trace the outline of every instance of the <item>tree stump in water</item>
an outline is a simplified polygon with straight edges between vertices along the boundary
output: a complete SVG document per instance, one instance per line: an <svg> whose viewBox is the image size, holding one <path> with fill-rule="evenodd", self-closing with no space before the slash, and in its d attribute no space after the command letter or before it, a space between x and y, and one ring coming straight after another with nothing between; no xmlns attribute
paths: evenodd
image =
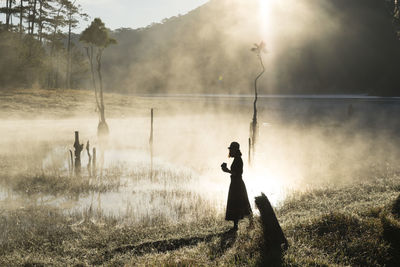
<svg viewBox="0 0 400 267"><path fill-rule="evenodd" d="M75 140L74 144L75 152L74 151L75 157L75 175L78 176L80 175L81 167L81 160L80 155L83 149L84 145L79 143L79 132L77 131L75 131Z"/></svg>
<svg viewBox="0 0 400 267"><path fill-rule="evenodd" d="M273 250L286 250L288 247L288 242L281 228L275 213L267 197L262 192L261 196L256 197L255 200L256 205L260 212L264 235L266 249L270 251Z"/></svg>

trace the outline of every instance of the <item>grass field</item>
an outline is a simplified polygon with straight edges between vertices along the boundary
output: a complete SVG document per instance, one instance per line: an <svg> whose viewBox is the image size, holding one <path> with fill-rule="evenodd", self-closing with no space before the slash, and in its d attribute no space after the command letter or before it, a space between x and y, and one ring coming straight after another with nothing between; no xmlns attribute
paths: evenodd
<svg viewBox="0 0 400 267"><path fill-rule="evenodd" d="M397 158L397 149L387 140L377 150L377 145L365 145L366 136L352 137L352 144L357 144L360 154L348 149L350 142L343 139L348 133L334 135L326 130L313 130L312 139L307 130L294 136L289 134L298 130L295 126L271 130L263 141L268 143L268 152L275 152L274 157L266 155L265 165L244 176L250 192L254 186L264 190L286 185L286 193L276 202L275 211L290 246L279 259L272 262L257 210L253 226L247 219L241 222L237 233L229 231L231 223L224 221L225 196L229 182L218 173L219 160L226 158L226 145L235 134L246 135L249 128L236 132L224 121L231 119L224 112L233 112L227 104L221 107L209 106L195 102L173 101L106 94L106 105L113 135L112 145L105 153L103 171L90 176L85 170L84 157L82 177L71 176L66 163L73 132L77 126L84 137L95 141L96 116L91 91L75 91L19 90L12 93L0 92L0 116L3 128L0 155L0 266L275 266L400 266L400 174ZM146 125L149 107L155 107L162 115L155 119L159 130L157 156L152 174L149 169L146 147L148 128L138 130L136 125ZM209 138L218 140L203 142L204 136L197 135L197 126L206 124ZM173 120L178 114L187 125L183 126ZM238 125L248 126L246 121L240 125L242 118L237 115ZM215 121L209 121L214 111L218 111ZM280 180L276 185L269 181L271 177ZM313 168L308 165L308 160L315 158ZM251 177L263 172L271 176ZM376 157L366 157L367 152L376 153ZM121 117L131 118L127 123ZM199 114L203 109L207 115ZM355 159L346 166L350 158ZM222 131L226 126L228 133ZM216 145L222 142L221 148Z"/></svg>
<svg viewBox="0 0 400 267"><path fill-rule="evenodd" d="M256 266L265 264L264 258L267 253L264 250L262 230L257 218L253 228L248 228L248 221L242 222L237 236L228 232L230 225L225 223L222 216L216 216L210 207L208 212L190 223L171 223L161 221L151 225L129 223L120 218L96 214L90 210L83 213L64 213L58 209L44 206L30 206L13 210L2 210L0 220L2 235L0 264L5 266L16 265L90 265L180 266ZM304 193L292 194L276 211L290 246L283 255L282 266L398 266L399 262L398 254L400 227L399 206L400 176L388 176L379 177L374 181L353 184L342 188L322 188ZM397 206L393 205L397 197Z"/></svg>

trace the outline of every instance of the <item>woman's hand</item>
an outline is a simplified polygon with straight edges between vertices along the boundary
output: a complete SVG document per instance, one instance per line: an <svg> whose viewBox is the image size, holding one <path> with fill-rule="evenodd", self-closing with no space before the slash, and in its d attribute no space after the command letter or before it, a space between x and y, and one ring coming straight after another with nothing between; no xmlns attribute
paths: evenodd
<svg viewBox="0 0 400 267"><path fill-rule="evenodd" d="M225 162L221 164L221 167L222 171L229 173L230 173L230 171L227 167L227 162L226 164Z"/></svg>

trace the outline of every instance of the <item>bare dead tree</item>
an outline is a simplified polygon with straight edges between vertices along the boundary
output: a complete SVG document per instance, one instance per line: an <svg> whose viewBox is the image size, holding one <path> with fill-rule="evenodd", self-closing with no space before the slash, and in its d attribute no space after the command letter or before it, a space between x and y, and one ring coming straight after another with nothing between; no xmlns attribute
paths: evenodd
<svg viewBox="0 0 400 267"><path fill-rule="evenodd" d="M257 140L258 134L257 112L258 90L258 81L260 77L264 74L265 70L265 69L262 58L262 53L266 53L265 43L263 41L259 44L254 44L254 47L250 50L255 53L257 57L258 58L262 68L262 70L256 77L254 83L254 92L255 96L253 104L253 116L252 121L250 124L250 130L249 151L249 163L250 165L253 159L254 159L255 145Z"/></svg>
<svg viewBox="0 0 400 267"><path fill-rule="evenodd" d="M104 49L103 47L99 48L98 47L98 52L96 56L97 66L97 71L99 80L99 84L100 106L99 104L100 120L99 128L98 130L100 133L108 135L108 130L109 132L108 126L105 119L105 110L103 92L103 82L101 68L101 61Z"/></svg>
<svg viewBox="0 0 400 267"><path fill-rule="evenodd" d="M98 137L106 137L109 133L109 129L105 117L105 108L103 96L103 87L101 67L101 62L103 53L105 48L112 44L116 44L116 40L109 37L108 30L103 23L100 18L95 18L89 27L88 27L81 33L80 41L84 42L87 46L86 50L89 60L91 69L93 86L95 91L95 94L97 109L99 112L100 118L98 126ZM99 96L97 93L97 89L93 63L94 57L93 52L96 48L97 73L99 84Z"/></svg>

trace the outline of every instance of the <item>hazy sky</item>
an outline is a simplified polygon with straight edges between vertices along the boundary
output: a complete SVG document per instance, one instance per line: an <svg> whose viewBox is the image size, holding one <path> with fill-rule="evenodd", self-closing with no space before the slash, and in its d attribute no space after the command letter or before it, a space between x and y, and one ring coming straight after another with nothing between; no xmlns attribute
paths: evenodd
<svg viewBox="0 0 400 267"><path fill-rule="evenodd" d="M105 23L107 27L113 30L122 27L137 28L146 26L154 22L159 22L163 19L180 14L184 14L193 9L209 1L207 0L77 0L77 3L80 3L84 11L89 15L91 20L96 17L100 17ZM77 31L83 30L90 22L84 22L81 27Z"/></svg>

